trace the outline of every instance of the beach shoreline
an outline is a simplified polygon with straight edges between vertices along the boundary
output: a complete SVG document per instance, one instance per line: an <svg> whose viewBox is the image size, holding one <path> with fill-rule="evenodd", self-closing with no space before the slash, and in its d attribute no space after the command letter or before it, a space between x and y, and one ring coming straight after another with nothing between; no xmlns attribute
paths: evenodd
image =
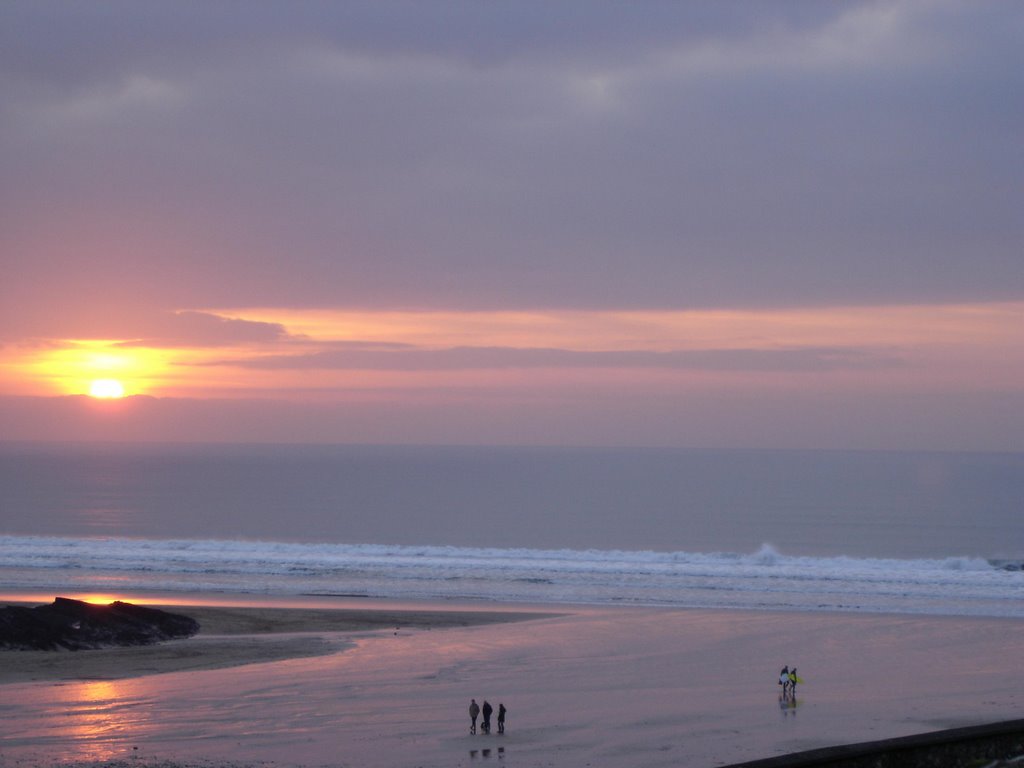
<svg viewBox="0 0 1024 768"><path fill-rule="evenodd" d="M70 651L0 650L0 684L64 680L115 680L154 674L217 669L339 653L352 646L351 635L379 632L401 633L527 620L555 615L554 611L548 613L511 609L440 608L428 603L421 608L401 607L392 608L375 603L370 607L258 607L252 605L160 604L159 609L196 619L201 627L194 637L147 645ZM13 601L6 604L35 605L33 601Z"/></svg>
<svg viewBox="0 0 1024 768"><path fill-rule="evenodd" d="M614 765L618 768L666 768L680 765L721 766L822 748L1010 720L1024 715L1024 673L1017 662L1024 650L1019 620L842 613L790 613L633 607L449 605L359 601L331 607L186 605L178 598L159 607L195 616L206 627L195 638L152 647L50 654L80 665L87 656L105 659L96 675L82 666L33 680L0 678L6 701L0 721L0 762L27 765L87 765L129 760L135 765L239 765L451 768L499 758L521 765ZM471 697L509 706L509 729L505 735L469 735L466 706ZM797 665L806 682L791 703L779 696L773 681L783 663ZM199 656L178 669L159 654L180 655L190 648ZM147 652L157 656L133 667Z"/></svg>

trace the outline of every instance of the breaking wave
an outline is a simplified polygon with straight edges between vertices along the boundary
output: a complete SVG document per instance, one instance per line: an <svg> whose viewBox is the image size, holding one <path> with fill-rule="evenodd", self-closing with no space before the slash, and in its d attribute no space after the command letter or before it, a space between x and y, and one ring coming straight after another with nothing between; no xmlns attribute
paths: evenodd
<svg viewBox="0 0 1024 768"><path fill-rule="evenodd" d="M0 536L0 585L17 590L154 590L282 595L339 594L408 599L463 599L541 603L622 604L777 610L829 610L920 614L1024 617L1024 573L1019 562L968 557L901 559L790 556L767 544L752 554L597 550L562 550L292 543L238 540L177 540Z"/></svg>

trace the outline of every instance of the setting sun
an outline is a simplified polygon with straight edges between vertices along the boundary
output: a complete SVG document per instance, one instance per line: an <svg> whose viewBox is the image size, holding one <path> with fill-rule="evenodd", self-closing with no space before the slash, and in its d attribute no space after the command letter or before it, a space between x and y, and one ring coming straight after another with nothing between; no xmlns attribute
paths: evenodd
<svg viewBox="0 0 1024 768"><path fill-rule="evenodd" d="M91 382L89 392L90 396L95 398L110 399L120 398L125 396L125 390L123 385L118 380L112 379L98 379Z"/></svg>

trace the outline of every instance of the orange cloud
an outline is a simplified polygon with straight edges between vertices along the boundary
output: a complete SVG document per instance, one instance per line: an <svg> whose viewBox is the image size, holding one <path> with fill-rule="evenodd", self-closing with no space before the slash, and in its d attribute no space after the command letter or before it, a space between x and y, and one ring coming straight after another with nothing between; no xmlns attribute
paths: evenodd
<svg viewBox="0 0 1024 768"><path fill-rule="evenodd" d="M813 308L746 311L361 312L345 310L240 309L179 313L164 333L145 339L62 340L1 350L2 394L82 394L96 378L121 380L129 394L200 397L345 398L356 392L467 391L473 390L534 391L572 387L674 390L723 386L746 390L811 387L849 390L1018 391L1024 376L1024 302L999 304Z"/></svg>
<svg viewBox="0 0 1024 768"><path fill-rule="evenodd" d="M286 329L291 334L321 341L369 341L430 347L477 346L548 347L593 351L615 349L651 350L779 348L805 346L837 346L917 345L935 343L998 344L1020 342L1019 322L1024 316L1024 302L969 305L947 305L839 307L763 310L483 312L371 312L277 309L238 309L210 312L252 322L272 324Z"/></svg>

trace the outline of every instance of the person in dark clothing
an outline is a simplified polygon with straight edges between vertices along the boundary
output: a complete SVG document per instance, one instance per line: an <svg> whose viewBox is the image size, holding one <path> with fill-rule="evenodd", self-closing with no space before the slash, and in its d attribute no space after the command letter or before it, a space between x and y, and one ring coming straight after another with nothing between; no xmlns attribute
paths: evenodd
<svg viewBox="0 0 1024 768"><path fill-rule="evenodd" d="M470 733L475 735L477 726L477 718L480 713L480 708L475 699L471 699L471 702L469 706L469 714L471 718L471 724Z"/></svg>
<svg viewBox="0 0 1024 768"><path fill-rule="evenodd" d="M784 698L788 695L790 683L789 671L788 664L780 671L779 683L782 687L782 694Z"/></svg>
<svg viewBox="0 0 1024 768"><path fill-rule="evenodd" d="M485 700L482 707L482 724L481 728L483 733L490 733L490 720L493 709L491 705Z"/></svg>
<svg viewBox="0 0 1024 768"><path fill-rule="evenodd" d="M506 708L503 703L499 703L498 714L497 718L498 728L498 734L504 734L504 729L506 712Z"/></svg>

